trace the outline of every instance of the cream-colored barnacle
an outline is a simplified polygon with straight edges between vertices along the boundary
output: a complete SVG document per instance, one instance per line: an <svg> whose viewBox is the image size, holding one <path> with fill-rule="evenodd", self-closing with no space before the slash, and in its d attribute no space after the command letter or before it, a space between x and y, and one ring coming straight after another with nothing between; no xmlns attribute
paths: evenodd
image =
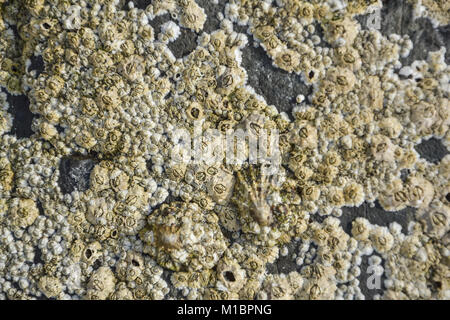
<svg viewBox="0 0 450 320"><path fill-rule="evenodd" d="M371 148L372 156L376 159L374 160L391 162L395 160L395 146L392 142L387 136L381 135L376 135L372 137L371 142Z"/></svg>
<svg viewBox="0 0 450 320"><path fill-rule="evenodd" d="M325 31L325 36L327 41L333 44L338 46L347 45L352 45L358 33L359 26L358 22L348 17L342 19L332 20L328 23L324 25ZM340 43L340 39L344 40L342 44Z"/></svg>
<svg viewBox="0 0 450 320"><path fill-rule="evenodd" d="M116 279L112 271L109 267L103 266L96 270L91 277L88 283L87 288L87 292L85 298L91 300L104 300L108 298L114 291Z"/></svg>
<svg viewBox="0 0 450 320"><path fill-rule="evenodd" d="M103 69L109 67L114 64L110 55L110 54L103 50L98 50L93 53L89 58L89 62L95 67L101 68Z"/></svg>
<svg viewBox="0 0 450 320"><path fill-rule="evenodd" d="M153 237L147 237L156 248L148 252L155 256L159 264L170 269L178 271L182 267L186 268L193 271L205 268L212 268L216 263L226 248L223 236L218 225L218 217L213 213L208 211L204 211L195 203L173 202L168 205L163 205L155 212L148 217L148 222Z"/></svg>
<svg viewBox="0 0 450 320"><path fill-rule="evenodd" d="M94 225L101 224L103 218L104 221L109 211L109 210L108 206L104 198L99 198L95 199L92 199L89 203L86 214L86 218L90 223Z"/></svg>
<svg viewBox="0 0 450 320"><path fill-rule="evenodd" d="M91 264L99 258L102 253L102 247L100 243L101 242L96 241L91 243L90 243L84 247L84 250L82 254L82 261L87 262L85 263Z"/></svg>
<svg viewBox="0 0 450 320"><path fill-rule="evenodd" d="M108 41L113 41L118 33L116 29L116 26L112 23L109 22L101 24L101 25L99 29L99 35L101 40L106 43Z"/></svg>
<svg viewBox="0 0 450 320"><path fill-rule="evenodd" d="M129 176L124 172L118 169L115 169L115 170L111 172L109 181L112 189L117 192L123 190L127 190L129 186Z"/></svg>
<svg viewBox="0 0 450 320"><path fill-rule="evenodd" d="M207 186L208 192L209 194L215 202L221 205L225 205L229 200L233 192L234 185L235 181L234 175L230 172L223 169L220 169L218 173L213 176L210 180Z"/></svg>
<svg viewBox="0 0 450 320"><path fill-rule="evenodd" d="M204 115L203 113L203 109L202 105L196 102L194 102L190 104L186 111L186 114L189 119L194 121L202 119Z"/></svg>
<svg viewBox="0 0 450 320"><path fill-rule="evenodd" d="M119 261L116 266L116 273L118 277L122 280L127 281L139 281L139 277L141 277L143 270L145 266L144 261L141 255L137 253L132 251L128 251L125 258Z"/></svg>
<svg viewBox="0 0 450 320"><path fill-rule="evenodd" d="M58 133L57 129L51 124L47 122L41 122L41 123L39 126L39 131L43 139L48 140L49 140L56 136Z"/></svg>
<svg viewBox="0 0 450 320"><path fill-rule="evenodd" d="M326 83L325 86L321 86L320 89L315 92L312 99L313 104L319 107L320 108L324 108L328 107L331 103L330 99L332 99L334 95L334 92L327 92L327 88L330 87L331 89L331 86L326 87Z"/></svg>
<svg viewBox="0 0 450 320"><path fill-rule="evenodd" d="M274 58L275 64L282 69L287 71L290 72L294 71L299 65L300 61L300 55L296 51L288 49L284 50L281 50Z"/></svg>
<svg viewBox="0 0 450 320"><path fill-rule="evenodd" d="M76 136L75 140L76 142L79 146L89 150L93 148L97 143L96 139L93 136L90 132L86 130L82 130L80 134Z"/></svg>
<svg viewBox="0 0 450 320"><path fill-rule="evenodd" d="M55 277L45 276L44 276L40 278L38 283L38 287L47 298L55 298L59 296L59 295L62 291L62 285L59 279Z"/></svg>
<svg viewBox="0 0 450 320"><path fill-rule="evenodd" d="M406 150L400 154L399 164L401 168L412 168L418 159L418 155L416 151L409 149L411 150Z"/></svg>
<svg viewBox="0 0 450 320"><path fill-rule="evenodd" d="M166 171L167 174L169 179L179 182L180 181L184 178L186 170L186 164L181 162L180 163L176 162L177 163L172 163L167 166Z"/></svg>
<svg viewBox="0 0 450 320"><path fill-rule="evenodd" d="M123 55L127 57L135 53L135 47L134 43L130 40L126 40L120 45L120 49Z"/></svg>
<svg viewBox="0 0 450 320"><path fill-rule="evenodd" d="M321 164L317 169L317 170L314 174L314 179L326 184L331 184L336 177L338 172L338 170L335 166L331 166L323 164Z"/></svg>
<svg viewBox="0 0 450 320"><path fill-rule="evenodd" d="M98 108L96 103L92 98L86 97L82 97L81 100L81 110L83 113L83 114L87 116L92 117L98 113Z"/></svg>
<svg viewBox="0 0 450 320"><path fill-rule="evenodd" d="M99 192L108 188L109 188L109 170L106 168L100 165L96 165L91 172L90 177L90 187L93 191L98 192Z"/></svg>
<svg viewBox="0 0 450 320"><path fill-rule="evenodd" d="M233 292L237 292L244 286L246 281L245 272L236 261L228 259L226 257L219 261L217 268L217 278L219 282L218 285L219 289L222 289L219 287L224 286L228 290Z"/></svg>
<svg viewBox="0 0 450 320"><path fill-rule="evenodd" d="M244 129L244 130L249 136L254 137L259 137L263 132L266 121L266 117L262 114L254 112L244 119L243 119L239 125L239 127Z"/></svg>
<svg viewBox="0 0 450 320"><path fill-rule="evenodd" d="M42 10L44 6L45 0L25 0L24 3L25 6L34 17L38 17L41 10ZM5 1L0 1L0 3L3 2Z"/></svg>
<svg viewBox="0 0 450 320"><path fill-rule="evenodd" d="M130 81L135 81L141 78L145 69L145 61L141 56L137 55L131 55L131 56L124 59L122 61L120 65L120 69L123 76Z"/></svg>
<svg viewBox="0 0 450 320"><path fill-rule="evenodd" d="M35 89L34 97L38 103L42 103L47 101L50 98L48 94L45 90L46 89L37 89L36 91Z"/></svg>
<svg viewBox="0 0 450 320"><path fill-rule="evenodd" d="M243 73L241 69L236 68L232 68L226 72L217 79L217 92L224 95L228 95L237 87L238 87L243 84L243 82L245 78Z"/></svg>
<svg viewBox="0 0 450 320"><path fill-rule="evenodd" d="M328 21L332 16L332 11L329 6L330 5L326 4L319 3L314 5L314 18L320 21L320 22L324 21Z"/></svg>
<svg viewBox="0 0 450 320"><path fill-rule="evenodd" d="M154 30L152 26L150 25L144 25L139 28L139 33L143 40L150 42L152 42L154 39Z"/></svg>
<svg viewBox="0 0 450 320"><path fill-rule="evenodd" d="M380 122L379 126L382 130L383 133L389 137L389 138L394 139L399 137L403 129L403 127L398 119L394 117L388 117L390 118L385 118Z"/></svg>
<svg viewBox="0 0 450 320"><path fill-rule="evenodd" d="M255 37L261 41L267 41L275 34L274 29L271 25L266 25L264 26L259 26L256 28L255 29L253 33Z"/></svg>
<svg viewBox="0 0 450 320"><path fill-rule="evenodd" d="M342 188L335 187L331 187L328 192L327 198L331 205L332 205L339 208L343 206L345 202L344 196Z"/></svg>
<svg viewBox="0 0 450 320"><path fill-rule="evenodd" d="M203 27L206 20L206 15L203 9L194 2L190 2L192 3L188 6L184 7L181 13L179 20L181 26L194 30L195 32L199 32Z"/></svg>
<svg viewBox="0 0 450 320"><path fill-rule="evenodd" d="M12 118L10 114L4 110L0 110L0 135L1 135L5 132L9 131L12 125Z"/></svg>
<svg viewBox="0 0 450 320"><path fill-rule="evenodd" d="M67 44L73 49L77 50L79 49L80 41L80 36L78 33L74 32L67 32L66 37Z"/></svg>
<svg viewBox="0 0 450 320"><path fill-rule="evenodd" d="M425 208L423 213L419 214L419 220L423 223L425 232L431 236L438 238L442 238L449 231L450 221L450 207L443 205L442 207L434 209L430 208Z"/></svg>
<svg viewBox="0 0 450 320"><path fill-rule="evenodd" d="M363 188L360 184L352 182L345 186L343 192L344 198L347 206L354 206L356 207L362 204L363 201L365 196Z"/></svg>
<svg viewBox="0 0 450 320"><path fill-rule="evenodd" d="M14 175L11 164L7 158L1 156L0 161L0 184L1 190L6 191L10 191L12 188L13 181Z"/></svg>
<svg viewBox="0 0 450 320"><path fill-rule="evenodd" d="M394 244L394 239L392 235L386 227L377 227L373 229L372 229L370 233L370 238L374 247L377 251L381 253L385 253L389 251L392 247Z"/></svg>
<svg viewBox="0 0 450 320"><path fill-rule="evenodd" d="M314 18L314 7L312 4L305 2L301 2L303 3L299 3L298 12L298 16L297 16L304 25L307 25L313 22Z"/></svg>
<svg viewBox="0 0 450 320"><path fill-rule="evenodd" d="M327 79L332 82L336 89L341 93L345 94L352 90L356 82L356 78L354 74L350 69L337 67L339 68L330 68L327 73Z"/></svg>
<svg viewBox="0 0 450 320"><path fill-rule="evenodd" d="M339 154L338 153L334 151L331 151L327 153L325 157L325 163L328 165L334 166L338 167L341 163L341 158Z"/></svg>
<svg viewBox="0 0 450 320"><path fill-rule="evenodd" d="M78 66L79 64L79 58L78 53L77 53L72 49L66 49L65 52L65 60L71 64L73 66Z"/></svg>
<svg viewBox="0 0 450 320"><path fill-rule="evenodd" d="M60 29L59 26L58 20L50 18L36 19L32 18L30 24L31 24L41 33L45 36L48 36L55 33Z"/></svg>
<svg viewBox="0 0 450 320"><path fill-rule="evenodd" d="M39 215L39 211L35 203L32 199L14 198L10 205L10 217L12 222L19 227L25 228L33 224L33 223Z"/></svg>
<svg viewBox="0 0 450 320"><path fill-rule="evenodd" d="M313 126L306 120L302 120L296 122L293 129L291 133L291 137L290 141L298 145L303 148L307 148L314 149L317 147L318 140L317 129Z"/></svg>
<svg viewBox="0 0 450 320"><path fill-rule="evenodd" d="M117 90L115 87L113 87L108 89L104 88L99 88L97 91L96 97L96 101L99 107L106 111L110 111L117 108L120 101Z"/></svg>
<svg viewBox="0 0 450 320"><path fill-rule="evenodd" d="M353 237L358 240L367 240L369 236L371 228L371 226L368 220L364 218L360 217L357 217L352 223L352 228L351 232Z"/></svg>
<svg viewBox="0 0 450 320"><path fill-rule="evenodd" d="M426 179L419 177L412 177L408 179L405 187L407 194L410 206L426 209L429 205L433 198L435 192L432 183Z"/></svg>
<svg viewBox="0 0 450 320"><path fill-rule="evenodd" d="M319 199L320 195L320 191L319 187L311 184L312 185L308 185L308 184L302 187L302 199L306 201L315 201Z"/></svg>
<svg viewBox="0 0 450 320"><path fill-rule="evenodd" d="M436 122L438 119L438 113L435 106L425 101L421 101L411 106L411 119L420 133L427 133Z"/></svg>
<svg viewBox="0 0 450 320"><path fill-rule="evenodd" d="M84 251L85 245L83 241L79 239L76 239L70 246L69 250L69 254L72 259L76 262L79 262L81 258Z"/></svg>
<svg viewBox="0 0 450 320"><path fill-rule="evenodd" d="M379 196L379 202L383 209L387 211L397 211L403 209L407 206L409 202L408 197L408 190L404 188L403 183L400 179L394 179L391 183L387 184Z"/></svg>
<svg viewBox="0 0 450 320"><path fill-rule="evenodd" d="M64 86L64 79L59 76L55 75L48 78L47 82L47 86L50 90L53 96L57 96L63 88Z"/></svg>
<svg viewBox="0 0 450 320"><path fill-rule="evenodd" d="M334 53L337 61L336 61L340 66L344 68L348 68L354 71L360 70L362 63L361 59L357 50L350 46L346 46L344 47L338 47L334 49Z"/></svg>

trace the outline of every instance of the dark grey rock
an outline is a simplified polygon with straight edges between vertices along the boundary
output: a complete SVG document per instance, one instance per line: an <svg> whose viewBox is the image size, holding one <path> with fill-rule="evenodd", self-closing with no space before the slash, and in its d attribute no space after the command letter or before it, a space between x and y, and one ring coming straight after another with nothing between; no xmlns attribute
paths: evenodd
<svg viewBox="0 0 450 320"><path fill-rule="evenodd" d="M438 163L442 158L446 156L449 152L446 147L442 144L441 140L435 138L431 138L428 140L424 140L419 144L415 146L416 151L419 153L421 158L423 158L432 163Z"/></svg>
<svg viewBox="0 0 450 320"><path fill-rule="evenodd" d="M414 20L413 13L413 6L404 0L396 1L395 0L384 1L381 12L380 31L383 35L387 36L391 34L409 35L414 45L414 47L409 56L401 59L402 65L409 65L416 60L424 60L428 57L428 52L439 50L443 46L447 47L446 58L447 63L449 63L450 53L450 41L448 41L450 34L450 26L445 26L434 29L431 22L425 18L419 18ZM368 14L357 17L363 29L367 29L367 22L370 18L372 14Z"/></svg>
<svg viewBox="0 0 450 320"><path fill-rule="evenodd" d="M375 224L381 226L389 226L392 222L396 222L401 225L403 233L406 232L409 222L413 221L415 214L416 209L409 207L399 211L394 212L390 212L386 211L381 207L377 201L375 203L375 207L371 208L368 203L364 202L361 206L357 207L346 207L342 208L343 213L340 219L343 230L350 235L351 234L352 222L358 217L362 217L367 219L371 224Z"/></svg>
<svg viewBox="0 0 450 320"><path fill-rule="evenodd" d="M222 0L219 0L219 4L215 4L210 0L196 0L197 4L204 9L207 16L207 19L204 25L203 32L210 33L220 28L220 22L218 18L217 19L217 14L220 12L224 12L226 1Z"/></svg>
<svg viewBox="0 0 450 320"><path fill-rule="evenodd" d="M244 67L248 75L248 85L254 88L255 92L263 96L268 104L275 105L280 112L286 112L289 116L294 106L297 95L302 94L306 97L311 94L313 88L307 86L297 74L289 73L273 66L271 58L267 54L262 47L253 47L254 40L249 36L249 43L242 51L242 67Z"/></svg>
<svg viewBox="0 0 450 320"><path fill-rule="evenodd" d="M198 37L196 33L188 29L184 28L180 28L181 33L177 39L169 44L168 46L176 58L182 58L190 53L196 49L197 45L197 37Z"/></svg>
<svg viewBox="0 0 450 320"><path fill-rule="evenodd" d="M45 65L44 62L43 58L41 55L35 56L33 55L30 59L31 64L30 65L28 68L28 72L35 71L36 71L36 76L39 76L44 70Z"/></svg>
<svg viewBox="0 0 450 320"><path fill-rule="evenodd" d="M96 163L96 161L92 159L79 158L75 157L66 157L61 159L59 168L60 172L58 183L60 187L63 194L68 194L76 190L81 192L85 191L89 188L90 180L90 174Z"/></svg>
<svg viewBox="0 0 450 320"><path fill-rule="evenodd" d="M293 271L300 271L303 266L297 266L295 259L292 258L293 254L295 254L300 243L300 241L295 241L295 240L284 246L286 246L288 250L288 255L284 256L279 255L278 259L273 263L266 263L267 272L270 274L278 274L282 273L284 274L288 274Z"/></svg>
<svg viewBox="0 0 450 320"><path fill-rule="evenodd" d="M8 112L13 115L13 123L12 128L10 133L14 135L18 138L28 138L33 135L32 124L33 120L36 116L31 112L29 107L30 103L29 98L25 95L19 95L15 96L13 95L7 94L7 100L10 106Z"/></svg>

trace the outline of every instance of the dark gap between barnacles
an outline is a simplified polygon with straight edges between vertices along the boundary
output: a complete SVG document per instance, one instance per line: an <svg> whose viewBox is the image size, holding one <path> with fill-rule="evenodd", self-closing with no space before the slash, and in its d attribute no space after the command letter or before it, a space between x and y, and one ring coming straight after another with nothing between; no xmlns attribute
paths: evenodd
<svg viewBox="0 0 450 320"><path fill-rule="evenodd" d="M411 207L408 207L402 210L394 212L388 212L383 209L377 201L375 203L375 207L371 208L367 202L364 202L360 207L342 207L342 215L339 219L343 229L347 234L351 235L352 223L356 218L361 217L367 219L372 224L388 227L391 223L396 222L402 227L402 232L406 231L410 222L414 220L416 209Z"/></svg>
<svg viewBox="0 0 450 320"><path fill-rule="evenodd" d="M305 85L300 76L294 73L290 73L274 66L271 59L261 46L254 47L254 41L251 36L248 36L249 42L242 50L242 62L241 66L246 70L248 78L247 84L253 88L257 94L262 95L269 105L273 105L277 108L279 112L285 112L292 120L292 109L296 102L296 97L302 93L306 98L312 94L312 86Z"/></svg>
<svg viewBox="0 0 450 320"><path fill-rule="evenodd" d="M182 58L192 52L197 48L197 34L189 29L184 28L180 28L181 33L175 41L169 42L168 47L177 59Z"/></svg>
<svg viewBox="0 0 450 320"><path fill-rule="evenodd" d="M357 278L359 282L359 287L366 300L374 300L374 296L378 294L378 295L382 296L385 289L384 281L388 278L386 278L386 273L385 271L379 280L380 288L372 288L374 289L369 288L369 284L372 285L372 279L375 280L374 277L375 277L374 270L369 270L369 261L368 263L369 257L367 256L362 256L361 259L362 259L361 264L359 267L361 272ZM385 264L385 259L379 256L382 260L380 264L384 270Z"/></svg>
<svg viewBox="0 0 450 320"><path fill-rule="evenodd" d="M60 171L60 175L58 180L58 184L63 194L69 194L76 190L81 192L85 191L89 188L90 184L90 174L98 160L89 158L82 156L75 156L64 157L60 160L59 171Z"/></svg>
<svg viewBox="0 0 450 320"><path fill-rule="evenodd" d="M36 72L35 76L37 77L43 72L45 68L44 61L41 55L35 56L34 55L30 57L30 61L31 63L29 66L27 71L29 72L34 71Z"/></svg>
<svg viewBox="0 0 450 320"><path fill-rule="evenodd" d="M420 157L432 163L438 163L449 153L446 147L442 144L441 140L435 138L431 138L427 140L424 140L419 144L415 146L416 151L419 153Z"/></svg>
<svg viewBox="0 0 450 320"><path fill-rule="evenodd" d="M7 93L7 100L10 106L8 110L13 116L13 123L11 131L11 134L16 135L17 138L28 138L33 135L32 124L33 120L36 116L30 111L30 101L26 95L17 95L17 96Z"/></svg>

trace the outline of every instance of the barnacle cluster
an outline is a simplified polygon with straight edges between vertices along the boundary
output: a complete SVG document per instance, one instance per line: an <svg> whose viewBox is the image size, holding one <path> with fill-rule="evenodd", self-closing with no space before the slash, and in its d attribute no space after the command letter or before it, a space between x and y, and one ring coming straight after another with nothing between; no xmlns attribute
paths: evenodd
<svg viewBox="0 0 450 320"><path fill-rule="evenodd" d="M362 26L356 18L382 8L381 0L226 0L223 12L219 12L217 31L203 32L208 17L199 0L152 0L143 9L123 0L0 0L0 237L0 299L280 299L365 299L367 291L365 260L383 284L372 298L397 299L449 299L450 154L433 163L421 157L414 147L431 138L440 140L445 149L450 150L450 67L446 64L444 47L409 65L401 64L414 47L408 35L384 35L375 29ZM275 67L298 76L312 91L298 92L290 115L271 105L247 83L247 72L242 65L242 53L250 38L264 49ZM382 206L384 217L399 215L404 208L413 208L415 215L406 227L394 222L382 226L361 216L344 225L347 208ZM31 137L19 137L12 132L15 114L8 96L27 96L33 116ZM68 174L60 168L66 159L92 163L86 175L87 187L61 188L60 181ZM448 25L448 1L413 1L418 15L429 17L438 25ZM230 132L245 131L246 139L233 143L233 162L214 157L225 152L217 149L217 139ZM251 139L279 146L268 155L277 160L275 170L266 160L254 163ZM197 35L196 47L183 57L176 57L170 49L186 30ZM290 260L292 266L286 273L269 271L281 260ZM195 151L181 162L188 135ZM33 67L35 59L43 60L42 71ZM158 27L155 22L162 17L169 19ZM247 27L247 34L235 31Z"/></svg>

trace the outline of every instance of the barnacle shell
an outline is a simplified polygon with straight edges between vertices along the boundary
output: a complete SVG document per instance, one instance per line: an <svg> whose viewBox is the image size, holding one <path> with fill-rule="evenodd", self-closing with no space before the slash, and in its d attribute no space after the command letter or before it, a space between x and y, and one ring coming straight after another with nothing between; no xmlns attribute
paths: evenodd
<svg viewBox="0 0 450 320"><path fill-rule="evenodd" d="M33 224L33 223L39 215L39 211L35 203L32 199L14 198L10 205L10 216L13 223L18 226L24 228L29 226Z"/></svg>
<svg viewBox="0 0 450 320"><path fill-rule="evenodd" d="M447 206L443 206L437 209L433 209L429 208L425 209L423 213L418 216L424 224L425 232L431 236L439 238L444 237L445 233L449 231L450 222L450 208Z"/></svg>
<svg viewBox="0 0 450 320"><path fill-rule="evenodd" d="M101 267L95 271L95 272L91 277L88 283L88 288L86 296L86 299L99 300L104 300L108 298L114 290L116 280L113 273L109 267Z"/></svg>
<svg viewBox="0 0 450 320"><path fill-rule="evenodd" d="M223 259L218 262L217 268L218 288L220 289L221 286L224 286L226 290L234 292L238 292L245 284L245 271L241 269L238 263L234 261L226 259Z"/></svg>
<svg viewBox="0 0 450 320"><path fill-rule="evenodd" d="M48 276L43 276L45 277L40 278L38 283L39 287L45 295L46 297L51 298L57 297L62 291L62 285L60 281L57 278Z"/></svg>
<svg viewBox="0 0 450 320"><path fill-rule="evenodd" d="M151 248L149 253L157 259L160 264L173 270L179 270L183 268L191 270L199 270L205 268L212 268L217 262L226 247L226 242L217 224L218 220L217 216L212 212L204 213L196 203L190 203L175 202L168 205L164 205L159 209L148 217L148 223L151 230L141 232L141 236L146 242L151 241L152 245L156 245L156 249Z"/></svg>

